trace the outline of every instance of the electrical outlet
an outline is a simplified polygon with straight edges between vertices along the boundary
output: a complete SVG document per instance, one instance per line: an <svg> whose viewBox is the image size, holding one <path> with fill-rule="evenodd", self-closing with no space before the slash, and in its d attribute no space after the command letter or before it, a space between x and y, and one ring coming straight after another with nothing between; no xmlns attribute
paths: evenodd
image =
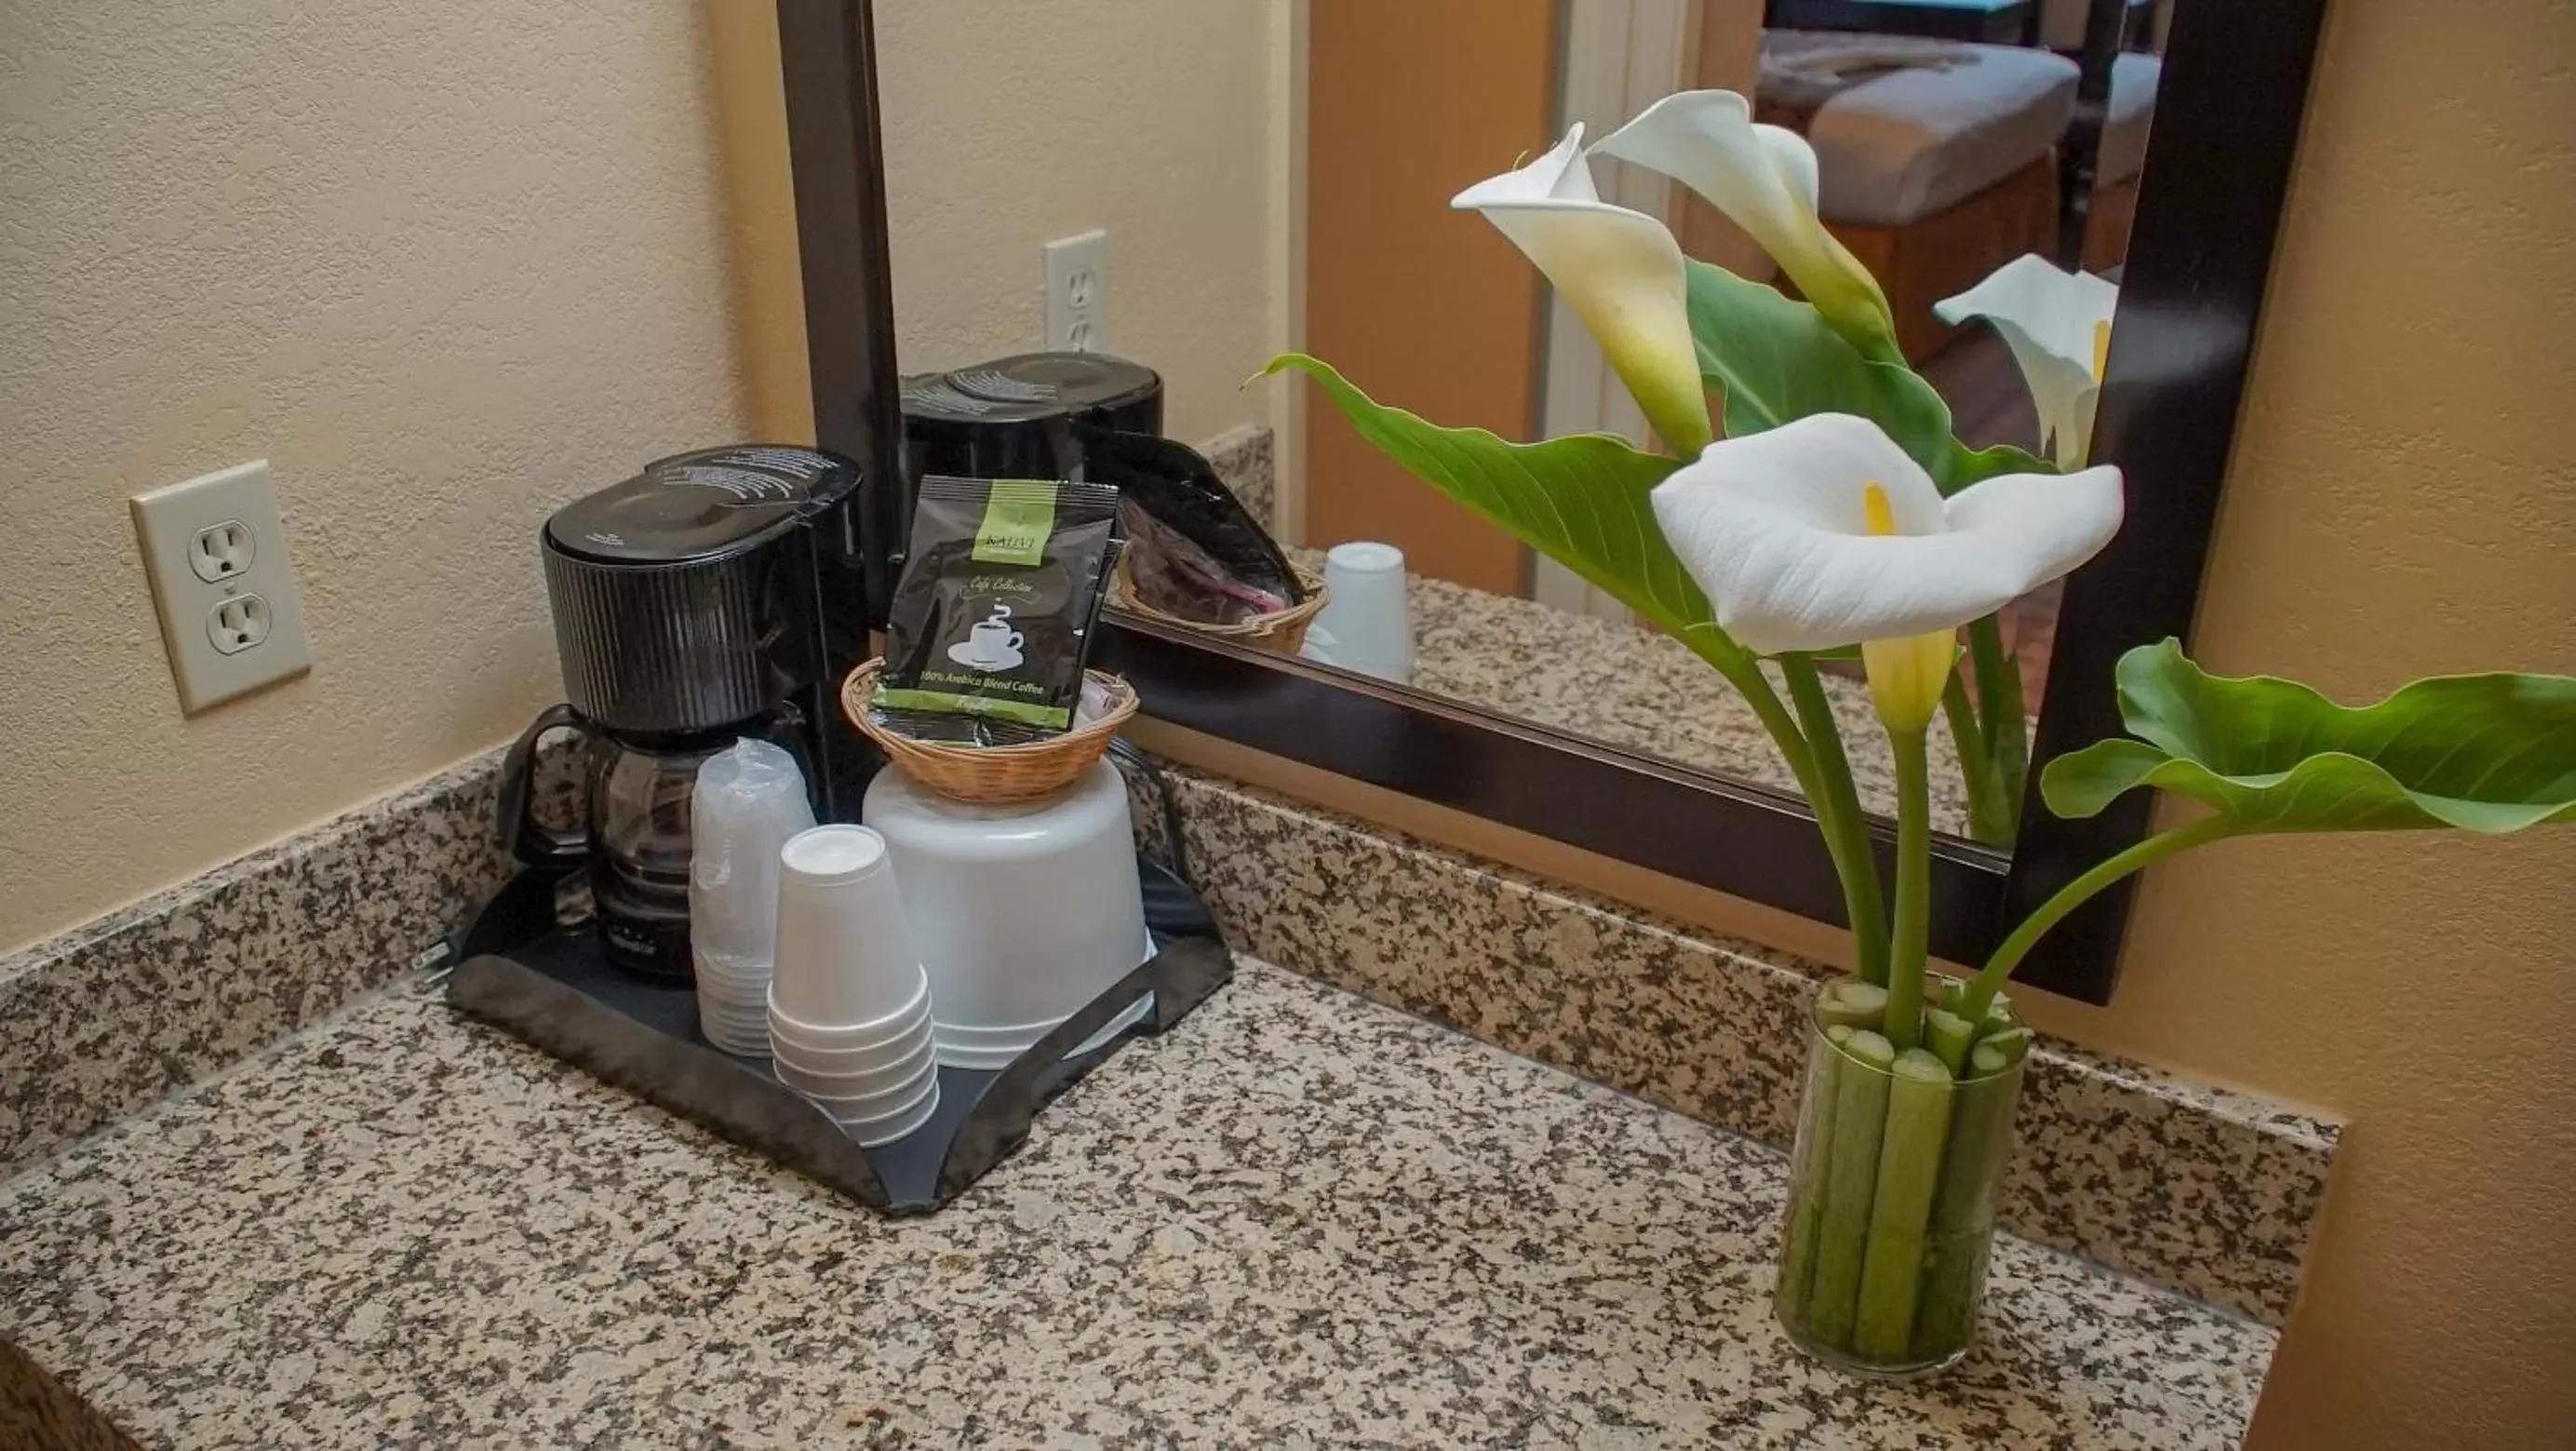
<svg viewBox="0 0 2576 1451"><path fill-rule="evenodd" d="M254 592L224 599L209 612L207 625L209 637L218 653L233 655L265 643L274 618L263 596Z"/></svg>
<svg viewBox="0 0 2576 1451"><path fill-rule="evenodd" d="M1107 232L1099 228L1045 244L1047 348L1059 351L1100 352L1107 350Z"/></svg>
<svg viewBox="0 0 2576 1451"><path fill-rule="evenodd" d="M256 557L255 540L249 526L238 520L227 520L198 531L191 542L189 560L192 570L202 582L217 583L247 570Z"/></svg>
<svg viewBox="0 0 2576 1451"><path fill-rule="evenodd" d="M129 503L182 707L189 715L310 668L310 645L268 464L260 460L137 495Z"/></svg>

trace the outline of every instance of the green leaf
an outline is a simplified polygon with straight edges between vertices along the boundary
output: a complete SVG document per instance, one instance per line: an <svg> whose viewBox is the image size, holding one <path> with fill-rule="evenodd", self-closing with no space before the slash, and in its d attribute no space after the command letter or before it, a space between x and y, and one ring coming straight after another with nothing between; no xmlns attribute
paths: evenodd
<svg viewBox="0 0 2576 1451"><path fill-rule="evenodd" d="M1875 421L1928 472L1940 466L1951 440L1949 409L1927 383L1903 366L1870 360L1837 333L1813 306L1709 264L1691 260L1686 267L1690 322L1703 378L1723 393L1725 432L1731 437L1758 433L1815 413L1854 413Z"/></svg>
<svg viewBox="0 0 2576 1451"><path fill-rule="evenodd" d="M1484 429L1440 427L1404 410L1375 403L1328 364L1306 355L1289 352L1271 360L1264 375L1292 367L1306 372L1370 443L1394 461L1532 547L1552 557L1657 626L1686 639L1692 630L1717 634L1710 605L1667 544L1648 503L1651 489L1680 465L1676 459L1642 452L1609 435L1585 433L1532 444L1511 443Z"/></svg>
<svg viewBox="0 0 2576 1451"><path fill-rule="evenodd" d="M1820 412L1843 412L1872 419L1948 493L1996 473L2053 471L2022 449L2003 447L1971 452L1954 440L1951 409L1926 380L1902 364L1871 359L1855 348L1809 304L1704 262L1687 263L1689 316L1703 379L1722 394L1725 433L1732 438L1752 434Z"/></svg>
<svg viewBox="0 0 2576 1451"><path fill-rule="evenodd" d="M1953 494L1982 479L2005 474L2056 473L2054 464L2016 446L1996 445L1973 451L1953 438L1944 468L1932 470L1935 480L1945 495Z"/></svg>
<svg viewBox="0 0 2576 1451"><path fill-rule="evenodd" d="M2410 684L2374 706L2343 708L2300 683L2266 677L2231 679L2205 674L2171 640L2131 650L2119 661L2118 684L2124 723L2140 740L2106 740L2049 762L2041 780L2045 801L2059 816L2091 816L2128 789L2149 785L2200 800L2246 833L2444 828L2501 834L2543 822L2576 820L2576 677L2503 673L2432 678Z"/></svg>

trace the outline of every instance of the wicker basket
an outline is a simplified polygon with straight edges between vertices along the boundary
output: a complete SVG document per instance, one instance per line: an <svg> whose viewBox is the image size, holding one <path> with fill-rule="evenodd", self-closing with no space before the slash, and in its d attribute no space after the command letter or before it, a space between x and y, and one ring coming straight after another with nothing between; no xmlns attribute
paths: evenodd
<svg viewBox="0 0 2576 1451"><path fill-rule="evenodd" d="M1301 565L1292 566L1307 595L1303 601L1283 611L1234 624L1216 625L1183 619L1145 605L1135 596L1126 560L1122 559L1114 585L1113 602L1120 608L1145 618L1217 639L1223 639L1271 652L1294 655L1300 651L1311 623L1327 603L1328 595L1323 579Z"/></svg>
<svg viewBox="0 0 2576 1451"><path fill-rule="evenodd" d="M1087 679L1106 688L1112 704L1106 714L1061 736L1029 744L981 747L917 740L891 731L872 720L869 707L883 663L882 658L867 661L851 672L841 688L841 706L851 723L885 752L907 777L948 798L978 803L1010 803L1038 799L1065 789L1103 757L1117 731L1139 708L1139 696L1123 678L1093 669Z"/></svg>

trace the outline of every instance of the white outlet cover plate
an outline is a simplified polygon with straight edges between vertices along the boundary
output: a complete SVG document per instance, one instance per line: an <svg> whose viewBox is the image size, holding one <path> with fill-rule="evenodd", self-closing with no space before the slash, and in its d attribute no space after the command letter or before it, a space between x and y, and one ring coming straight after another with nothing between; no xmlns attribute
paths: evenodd
<svg viewBox="0 0 2576 1451"><path fill-rule="evenodd" d="M1052 351L1107 351L1108 233L1100 228L1050 241L1045 245L1046 281L1046 346Z"/></svg>
<svg viewBox="0 0 2576 1451"><path fill-rule="evenodd" d="M258 460L135 496L129 503L182 708L188 715L310 669L312 653L267 460ZM196 541L209 530L223 529L228 574L205 579ZM224 611L225 603L238 600L266 625L253 641L236 631L218 639L225 619L240 620L244 610ZM249 533L246 549L237 543L237 530Z"/></svg>

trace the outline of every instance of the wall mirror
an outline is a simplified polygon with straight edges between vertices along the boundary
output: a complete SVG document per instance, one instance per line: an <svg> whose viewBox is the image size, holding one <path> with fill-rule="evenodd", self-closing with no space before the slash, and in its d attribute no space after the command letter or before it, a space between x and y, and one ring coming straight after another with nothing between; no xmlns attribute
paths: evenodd
<svg viewBox="0 0 2576 1451"><path fill-rule="evenodd" d="M2007 606L1974 659L1981 702L2016 695L2031 763L2118 730L2110 667L2124 649L2189 628L2302 113L2322 0L1498 0L1271 0L1272 84L1243 104L1277 110L1275 231L1242 266L1283 278L1274 346L1319 354L1383 402L1522 440L1596 429L1647 440L1646 423L1571 313L1490 225L1447 199L1584 124L1596 139L1671 90L1720 86L1752 97L1758 119L1804 135L1817 154L1820 214L1887 291L1905 355L1951 408L1959 438L2123 467L2130 517L2111 549L2072 578ZM1260 650L1133 613L1115 613L1099 650L1164 720L1827 922L1841 922L1840 893L1806 806L1742 699L1674 641L1381 457L1299 379L1280 379L1273 471L1254 503L1300 561L1322 571L1329 546L1370 540L1402 551L1410 616L1401 665L1338 659L1328 631L1296 655ZM886 170L935 115L896 114L879 80L901 62L864 0L780 0L781 42L819 440L869 463L869 527L895 541L906 517L896 379L967 358L896 358L895 325L915 281L889 257ZM2082 823L2051 818L2031 790L1974 799L1947 734L1937 729L1934 951L1973 960L2027 907L2143 830L2142 798ZM2086 439L2044 429L2011 349L1988 323L1946 324L1933 306L2028 253L2119 285ZM1603 198L1665 220L1689 255L1768 282L1775 269L1721 214L1677 185L1614 161L1595 161ZM2060 928L2021 980L2094 1001L2108 1000L2128 898L2115 891ZM1884 746L1857 670L1824 678L1882 840L1890 801ZM1061 87L1069 123L1048 139L1066 176L1111 179L1139 163L1134 138L1073 124L1084 88ZM1208 287L1204 275L1156 276L1157 250L1108 211L1117 290ZM944 185L976 196L975 156L946 155ZM1044 87L1045 76L993 74L991 87Z"/></svg>

